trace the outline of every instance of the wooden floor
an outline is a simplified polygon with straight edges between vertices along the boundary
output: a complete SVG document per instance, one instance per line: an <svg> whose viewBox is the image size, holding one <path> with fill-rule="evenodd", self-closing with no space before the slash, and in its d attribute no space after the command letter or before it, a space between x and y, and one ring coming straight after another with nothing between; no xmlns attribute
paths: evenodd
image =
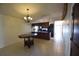
<svg viewBox="0 0 79 59"><path fill-rule="evenodd" d="M64 48L63 43L59 44L61 43L57 43L53 40L49 40L39 39L35 39L34 42L34 46L31 46L31 48L26 47L28 46L24 47L23 42L21 42L8 46L4 48L1 48L0 51L0 56L63 56L64 54Z"/></svg>

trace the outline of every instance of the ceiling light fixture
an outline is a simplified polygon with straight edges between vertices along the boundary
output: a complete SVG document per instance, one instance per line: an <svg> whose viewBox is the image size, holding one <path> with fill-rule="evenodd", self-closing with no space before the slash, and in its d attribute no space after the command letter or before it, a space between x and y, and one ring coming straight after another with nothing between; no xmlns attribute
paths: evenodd
<svg viewBox="0 0 79 59"><path fill-rule="evenodd" d="M29 13L29 9L27 9L27 14L24 18L24 21L29 23L32 19L32 17L30 17Z"/></svg>

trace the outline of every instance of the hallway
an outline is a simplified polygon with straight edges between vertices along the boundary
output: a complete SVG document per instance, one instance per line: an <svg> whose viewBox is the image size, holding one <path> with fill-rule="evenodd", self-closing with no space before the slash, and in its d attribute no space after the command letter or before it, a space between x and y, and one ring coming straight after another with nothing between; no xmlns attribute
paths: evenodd
<svg viewBox="0 0 79 59"><path fill-rule="evenodd" d="M31 48L26 47L28 46L24 47L23 42L21 42L8 46L4 48L0 49L0 55L3 56L63 56L64 54L64 48L63 43L60 44L55 42L55 41L51 39L51 40L37 39L35 39L34 42L34 46L31 46Z"/></svg>

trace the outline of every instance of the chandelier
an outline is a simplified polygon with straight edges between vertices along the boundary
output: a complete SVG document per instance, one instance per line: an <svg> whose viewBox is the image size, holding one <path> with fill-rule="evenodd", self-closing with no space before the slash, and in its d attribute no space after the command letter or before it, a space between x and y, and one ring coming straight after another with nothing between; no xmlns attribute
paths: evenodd
<svg viewBox="0 0 79 59"><path fill-rule="evenodd" d="M29 9L27 9L27 14L24 18L24 21L28 23L32 20L32 16L31 18L29 14Z"/></svg>

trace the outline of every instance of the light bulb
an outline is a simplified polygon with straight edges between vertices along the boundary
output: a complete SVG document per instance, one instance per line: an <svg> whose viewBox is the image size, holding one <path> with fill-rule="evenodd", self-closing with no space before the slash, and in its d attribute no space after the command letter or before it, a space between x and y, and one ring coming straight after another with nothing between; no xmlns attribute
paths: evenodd
<svg viewBox="0 0 79 59"><path fill-rule="evenodd" d="M32 18L29 19L32 20Z"/></svg>
<svg viewBox="0 0 79 59"><path fill-rule="evenodd" d="M31 17L28 17L28 19L31 19Z"/></svg>
<svg viewBox="0 0 79 59"><path fill-rule="evenodd" d="M28 20L26 19L28 18L24 17L25 20Z"/></svg>

